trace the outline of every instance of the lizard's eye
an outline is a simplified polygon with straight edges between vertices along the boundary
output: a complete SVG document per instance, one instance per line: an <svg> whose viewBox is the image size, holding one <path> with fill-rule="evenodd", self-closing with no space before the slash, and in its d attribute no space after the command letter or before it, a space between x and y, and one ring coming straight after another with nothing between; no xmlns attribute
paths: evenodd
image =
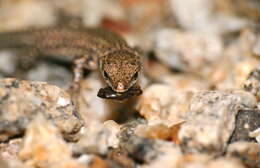
<svg viewBox="0 0 260 168"><path fill-rule="evenodd" d="M107 79L109 79L109 76L107 72L105 70L104 73L104 77Z"/></svg>
<svg viewBox="0 0 260 168"><path fill-rule="evenodd" d="M133 75L132 79L135 80L138 78L138 72L137 72Z"/></svg>

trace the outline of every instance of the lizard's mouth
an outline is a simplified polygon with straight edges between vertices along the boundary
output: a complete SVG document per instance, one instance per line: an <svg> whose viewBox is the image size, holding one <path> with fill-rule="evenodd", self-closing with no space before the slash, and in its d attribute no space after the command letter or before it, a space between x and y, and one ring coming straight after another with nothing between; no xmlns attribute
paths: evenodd
<svg viewBox="0 0 260 168"><path fill-rule="evenodd" d="M130 88L123 92L118 92L114 90L110 87L109 86L105 88L101 88L98 93L97 96L101 98L107 99L122 100L130 98L134 96L138 96L142 94L142 91L140 87L138 86L134 86Z"/></svg>

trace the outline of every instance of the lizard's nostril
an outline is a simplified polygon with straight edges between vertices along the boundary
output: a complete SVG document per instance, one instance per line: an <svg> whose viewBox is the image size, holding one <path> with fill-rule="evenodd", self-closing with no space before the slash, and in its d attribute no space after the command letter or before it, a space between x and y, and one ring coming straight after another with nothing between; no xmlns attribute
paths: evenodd
<svg viewBox="0 0 260 168"><path fill-rule="evenodd" d="M124 91L124 87L123 83L119 82L118 81L117 88L118 93L119 92L123 92Z"/></svg>

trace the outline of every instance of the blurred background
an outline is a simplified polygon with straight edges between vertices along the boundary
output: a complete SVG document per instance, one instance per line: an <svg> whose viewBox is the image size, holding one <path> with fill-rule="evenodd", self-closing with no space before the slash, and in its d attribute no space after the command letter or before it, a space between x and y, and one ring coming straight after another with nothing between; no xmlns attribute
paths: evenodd
<svg viewBox="0 0 260 168"><path fill-rule="evenodd" d="M124 36L131 46L136 46L144 51L144 55L153 59L145 63L149 68L148 75L155 80L170 72L188 72L207 80L213 88L240 87L244 78L258 63L258 58L260 55L260 42L257 29L260 18L260 2L256 0L145 0L40 0L0 0L0 30L1 32L52 26L77 26L79 25L96 27L99 26L108 28ZM62 75L65 70L59 67L56 68L58 73L53 77L43 70L38 66L37 71L41 71L41 75L37 74L35 69L28 75L28 79L43 80L63 86L56 78L63 78L69 80L71 75ZM1 52L0 67L0 72L12 74L14 68L10 54Z"/></svg>

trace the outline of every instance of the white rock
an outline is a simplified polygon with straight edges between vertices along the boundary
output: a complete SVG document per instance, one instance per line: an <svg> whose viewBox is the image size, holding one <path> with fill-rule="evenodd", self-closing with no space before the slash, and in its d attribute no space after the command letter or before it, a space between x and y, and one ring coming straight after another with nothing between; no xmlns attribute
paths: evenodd
<svg viewBox="0 0 260 168"><path fill-rule="evenodd" d="M136 107L140 114L146 118L150 122L154 122L158 123L162 122L167 125L172 125L183 121L185 116L188 109L189 100L190 100L193 94L193 93L188 91L186 92L179 92L177 91L172 87L168 85L164 84L153 84L145 89L143 94L138 101L137 105Z"/></svg>
<svg viewBox="0 0 260 168"><path fill-rule="evenodd" d="M99 122L91 122L91 124L86 128L84 134L83 132L83 136L76 145L75 148L76 151L89 153L102 154L106 154L110 147L116 148L118 147L119 139L118 141L117 135L119 131L120 128L118 124L113 121L110 120L102 124Z"/></svg>

